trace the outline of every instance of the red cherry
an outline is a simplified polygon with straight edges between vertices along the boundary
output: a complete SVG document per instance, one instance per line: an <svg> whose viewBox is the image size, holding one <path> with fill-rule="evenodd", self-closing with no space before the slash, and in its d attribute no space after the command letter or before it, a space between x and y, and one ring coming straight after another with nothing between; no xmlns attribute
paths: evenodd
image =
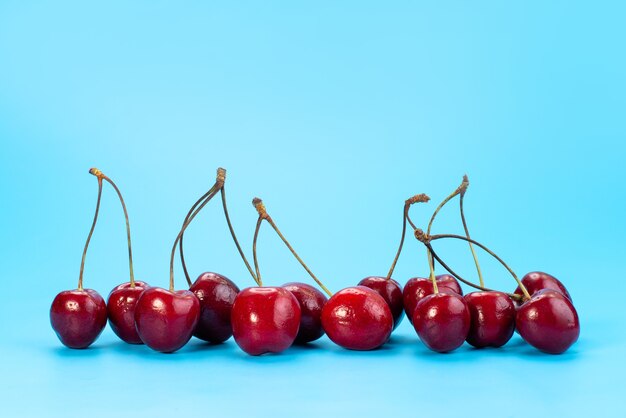
<svg viewBox="0 0 626 418"><path fill-rule="evenodd" d="M382 296L368 287L362 286L345 288L334 294L328 301L322 311L322 324L325 331L332 341L345 348L355 350L372 350L384 344L388 339L393 329L393 319L390 307Z"/></svg>
<svg viewBox="0 0 626 418"><path fill-rule="evenodd" d="M544 352L552 354L561 354L577 341L580 333L580 325L577 312L570 300L560 292L550 289L542 289L532 295L531 299L522 304L517 310L516 321L516 326L523 339L536 348Z"/></svg>
<svg viewBox="0 0 626 418"><path fill-rule="evenodd" d="M514 332L516 311L514 303L508 295L502 292L494 291L480 291L470 293L464 296L464 298L468 306L471 320L469 333L467 337L467 342L473 346L478 348L487 347L501 347L509 341Z"/></svg>
<svg viewBox="0 0 626 418"><path fill-rule="evenodd" d="M137 332L141 339L146 345L154 350L166 353L170 353L176 351L182 347L189 341L198 322L200 314L200 302L193 292L187 290L171 291L156 287L152 287L145 290L138 299L135 310L135 319Z"/></svg>
<svg viewBox="0 0 626 418"><path fill-rule="evenodd" d="M142 292L150 286L146 283L141 281L135 281L135 286L133 289L128 281L114 288L109 295L107 303L107 308L109 323L112 329L119 338L128 343L133 344L143 344L136 330L135 321L135 310L137 302Z"/></svg>
<svg viewBox="0 0 626 418"><path fill-rule="evenodd" d="M311 342L320 338L324 333L321 321L321 315L322 309L327 301L327 297L323 293L313 286L304 283L292 282L283 285L282 287L288 290L295 296L299 303L301 310L301 316L298 334L294 342L300 344Z"/></svg>
<svg viewBox="0 0 626 418"><path fill-rule="evenodd" d="M535 293L543 289L551 289L561 293L571 301L572 299L569 293L563 283L553 276L546 273L536 271L538 272L530 272L523 277L521 281L528 291L531 296ZM514 293L520 295L524 295L518 285Z"/></svg>
<svg viewBox="0 0 626 418"><path fill-rule="evenodd" d="M200 301L200 318L193 335L198 338L215 344L222 343L232 336L231 313L234 301L240 290L234 282L222 275L216 273L206 272L199 276L190 288Z"/></svg>
<svg viewBox="0 0 626 418"><path fill-rule="evenodd" d="M413 314L418 302L426 296L434 293L433 285L430 278L415 277L408 280L403 289L403 302L405 311L408 319L412 323ZM439 291L443 293L452 293L462 295L463 293L458 281L453 276L446 274L436 276L436 279Z"/></svg>
<svg viewBox="0 0 626 418"><path fill-rule="evenodd" d="M93 343L98 337L106 325L107 313L106 303L99 293L92 289L72 290L64 291L58 294L53 301L50 310L50 319L52 327L60 340L63 344L70 348L82 349L87 347Z"/></svg>
<svg viewBox="0 0 626 418"><path fill-rule="evenodd" d="M377 292L388 304L391 310L394 323L393 329L396 329L404 315L404 309L402 288L398 282L392 279L388 279L385 277L371 276L363 279L357 284L360 286L365 286Z"/></svg>
<svg viewBox="0 0 626 418"><path fill-rule="evenodd" d="M413 318L413 325L423 343L433 351L442 352L449 352L461 346L467 337L470 327L470 315L468 306L461 295L449 293L438 293L425 296L416 306Z"/></svg>
<svg viewBox="0 0 626 418"><path fill-rule="evenodd" d="M281 287L253 287L242 290L235 299L232 310L231 319L235 341L243 351L251 355L260 355L266 353L280 353L292 345L298 333L301 315L300 306L295 296L289 291Z"/></svg>

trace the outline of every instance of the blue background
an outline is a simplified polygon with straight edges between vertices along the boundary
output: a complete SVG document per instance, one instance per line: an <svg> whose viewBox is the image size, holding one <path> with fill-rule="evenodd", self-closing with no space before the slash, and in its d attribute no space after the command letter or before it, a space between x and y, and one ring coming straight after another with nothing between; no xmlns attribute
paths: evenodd
<svg viewBox="0 0 626 418"><path fill-rule="evenodd" d="M625 173L626 28L623 2L393 2L383 6L367 2L210 2L132 1L85 2L1 1L0 6L0 159L2 287L0 294L0 416L159 416L168 413L208 416L379 416L383 414L458 416L622 416L626 403L622 392L626 343L623 308ZM48 310L55 293L76 287L80 256L95 205L96 181L86 170L95 165L116 180L126 198L131 218L137 278L166 287L170 247L188 207L212 184L217 166L227 167L230 215L249 255L256 214L249 201L256 194L311 268L336 292L368 275L385 275L397 247L403 200L419 191L431 194L434 203L413 209L413 218L424 226L433 207L468 174L472 183L465 202L471 234L498 252L521 275L534 269L550 272L566 283L580 313L582 330L579 342L561 356L542 355L515 336L503 350L474 350L466 345L448 356L431 353L421 344L406 318L385 348L371 352L347 352L324 338L307 348L293 348L278 356L248 357L231 341L213 348L195 339L174 355L161 355L141 346L125 346L108 328L90 350L64 349L49 326ZM87 259L85 283L106 296L112 287L128 279L123 214L111 188L105 188L101 216ZM200 215L186 236L187 260L194 276L205 270L222 272L243 287L253 284L232 245L217 202ZM267 285L309 279L268 227L263 228L259 245L261 268ZM394 277L400 281L427 273L424 249L410 238ZM438 248L463 274L473 277L471 257L463 243L447 243ZM479 252L489 285L507 291L516 287L502 268ZM434 229L439 232L461 232L456 202L444 210ZM185 287L181 269L177 269L178 288Z"/></svg>

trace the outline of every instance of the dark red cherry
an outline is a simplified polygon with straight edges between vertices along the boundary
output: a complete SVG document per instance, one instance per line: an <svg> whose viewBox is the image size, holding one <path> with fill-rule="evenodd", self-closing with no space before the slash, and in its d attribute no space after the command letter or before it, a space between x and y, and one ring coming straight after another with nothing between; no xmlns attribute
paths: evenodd
<svg viewBox="0 0 626 418"><path fill-rule="evenodd" d="M470 315L468 306L462 296L454 293L439 293L426 296L416 306L413 318L413 325L418 335L424 344L433 351L442 352L449 352L461 346L467 337L470 329Z"/></svg>
<svg viewBox="0 0 626 418"><path fill-rule="evenodd" d="M561 354L577 341L580 333L580 325L577 312L570 300L560 292L550 289L542 289L532 295L531 299L522 304L517 310L516 319L516 326L523 339L536 348L544 352L552 354Z"/></svg>
<svg viewBox="0 0 626 418"><path fill-rule="evenodd" d="M107 315L106 303L99 293L90 289L64 291L58 294L53 301L50 310L50 319L52 327L62 343L70 348L80 349L88 347L96 340L106 325Z"/></svg>
<svg viewBox="0 0 626 418"><path fill-rule="evenodd" d="M493 291L481 291L470 293L464 296L470 312L470 329L466 340L471 345L478 348L489 347L501 347L509 341L513 334L515 327L515 320L516 312L515 305L509 296L503 292Z"/></svg>
<svg viewBox="0 0 626 418"><path fill-rule="evenodd" d="M313 286L304 283L293 282L287 283L282 286L293 294L298 301L301 309L301 316L298 334L294 342L300 344L311 342L320 338L324 333L321 321L321 315L322 309L327 301L327 297L323 293Z"/></svg>
<svg viewBox="0 0 626 418"><path fill-rule="evenodd" d="M253 287L242 290L235 299L232 310L231 319L235 341L243 351L251 355L260 355L266 353L280 353L292 345L298 333L301 315L300 306L295 296L287 289L280 287Z"/></svg>
<svg viewBox="0 0 626 418"><path fill-rule="evenodd" d="M146 345L154 350L166 353L171 353L183 347L190 339L198 322L200 314L200 302L193 292L187 290L171 291L156 287L150 287L139 296L135 310L135 319L137 332L141 339Z"/></svg>
<svg viewBox="0 0 626 418"><path fill-rule="evenodd" d="M362 286L357 286L344 289L334 294L328 301L322 311L322 325L329 338L338 345L345 348L355 350L372 350L384 344L388 339L393 329L393 319L390 307L382 296L368 287Z"/></svg>
<svg viewBox="0 0 626 418"><path fill-rule="evenodd" d="M404 309L402 288L398 282L392 279L388 279L385 277L372 276L362 279L357 285L368 287L377 292L388 304L391 310L394 323L393 329L397 328L404 315Z"/></svg>
<svg viewBox="0 0 626 418"><path fill-rule="evenodd" d="M235 298L240 291L236 284L224 276L216 273L206 272L199 276L190 288L200 301L200 318L193 335L198 338L215 344L222 343L232 336L231 314L232 308Z"/></svg>
<svg viewBox="0 0 626 418"><path fill-rule="evenodd" d="M432 282L429 278L416 277L408 280L403 290L403 302L405 311L408 319L412 322L413 315L415 308L420 300L426 296L434 293ZM446 274L436 276L439 291L443 293L452 293L462 295L463 293L458 281L453 276Z"/></svg>
<svg viewBox="0 0 626 418"><path fill-rule="evenodd" d="M128 281L114 288L109 295L107 303L107 310L109 322L112 329L119 338L128 343L133 344L143 344L137 332L135 324L135 308L140 295L143 291L149 287L147 283L140 281L135 281L135 286L133 289Z"/></svg>
<svg viewBox="0 0 626 418"><path fill-rule="evenodd" d="M525 275L522 279L522 283L526 288L531 296L540 290L545 289L551 289L559 292L566 296L571 302L572 298L563 283L553 276L546 273L536 271L538 272L531 272ZM514 293L520 295L524 295L518 285Z"/></svg>

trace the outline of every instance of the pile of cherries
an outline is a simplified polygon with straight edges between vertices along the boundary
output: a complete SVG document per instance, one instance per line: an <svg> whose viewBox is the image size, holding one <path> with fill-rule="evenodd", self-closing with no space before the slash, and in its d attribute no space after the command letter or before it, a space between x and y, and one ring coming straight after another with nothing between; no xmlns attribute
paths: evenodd
<svg viewBox="0 0 626 418"><path fill-rule="evenodd" d="M474 347L500 347L508 342L516 330L525 341L543 352L555 354L563 353L578 339L580 328L578 316L567 289L558 279L544 272L530 272L520 280L505 262L485 246L470 237L463 211L463 199L469 183L466 176L460 186L441 203L434 212L425 232L414 224L409 215L412 204L429 202L429 196L418 194L404 203L402 236L399 247L387 276L366 277L353 287L349 287L332 294L305 264L281 232L259 198L253 200L258 216L252 247L254 269L249 263L238 241L228 214L225 191L225 169L218 169L215 183L189 210L171 250L169 290L134 280L130 226L124 199L115 183L98 169L93 168L89 171L98 179L98 195L94 218L83 252L77 289L61 292L55 298L49 311L52 327L63 344L71 348L81 349L90 346L98 337L108 321L116 334L128 344L144 344L156 351L170 353L182 348L193 336L213 344L222 343L232 336L239 347L250 355L282 352L293 344L304 344L318 339L325 334L339 346L353 350L372 350L384 345L405 314L426 346L435 352L449 352L459 347L466 341ZM185 264L183 241L185 231L196 216L219 192L225 218L236 248L257 286L240 290L236 284L221 274L204 272L192 283ZM117 193L125 215L129 258L130 281L113 288L106 302L95 290L83 288L83 273L87 250L97 222L104 181L108 182ZM311 285L294 282L279 287L263 286L256 249L260 227L264 221L269 224L316 283L329 297ZM391 276L402 250L408 223L416 238L425 245L430 276L410 278L403 289ZM439 239L459 239L467 242L475 261L480 284L475 284L458 275L435 251L432 244ZM497 259L512 275L519 287L511 294L486 288L474 247L478 247ZM430 231L438 211L456 195L460 196L460 212L466 236L448 234L432 235ZM174 290L174 261L177 248L189 290ZM479 290L464 296L459 281ZM441 265L450 274L435 275L435 262Z"/></svg>

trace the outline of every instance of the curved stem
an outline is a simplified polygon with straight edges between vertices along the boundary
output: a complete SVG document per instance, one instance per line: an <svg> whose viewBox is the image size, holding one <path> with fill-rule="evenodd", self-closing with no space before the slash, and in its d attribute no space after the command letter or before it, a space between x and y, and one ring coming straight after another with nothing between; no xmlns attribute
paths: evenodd
<svg viewBox="0 0 626 418"><path fill-rule="evenodd" d="M480 265L475 251L472 243L468 242L474 261L476 268L479 280L480 286L484 287L484 281ZM465 233L467 238L471 239L470 235L465 218L464 213L464 204L463 206L465 191L464 189L460 194L460 214ZM467 177L468 176L464 176L464 182L468 182L466 183L469 184Z"/></svg>
<svg viewBox="0 0 626 418"><path fill-rule="evenodd" d="M97 177L98 181L98 193L96 207L94 216L92 224L83 250L78 282L78 290L83 290L83 276L87 250L97 222L101 200L102 190L102 179L99 177Z"/></svg>
<svg viewBox="0 0 626 418"><path fill-rule="evenodd" d="M256 277L239 243L233 228L229 215L227 207L225 189L224 185L221 189L221 196L223 209L224 213L228 226L230 232L234 242L241 257L253 279L257 282Z"/></svg>
<svg viewBox="0 0 626 418"><path fill-rule="evenodd" d="M188 212L182 224L185 225L198 206L205 200L210 201L215 195L219 186L218 181L201 197L195 202ZM192 282L188 272L184 256L184 252L183 245L184 234L180 236L179 245L179 253L182 266L186 280L189 286L191 286Z"/></svg>
<svg viewBox="0 0 626 418"><path fill-rule="evenodd" d="M485 251L501 263L509 272L515 280L522 291L526 299L530 299L530 295L525 287L514 272L499 256L482 244L470 238L452 234L441 234L429 236L429 241L433 241L439 239L450 238L462 240L473 244L479 247Z"/></svg>
<svg viewBox="0 0 626 418"><path fill-rule="evenodd" d="M462 282L470 286L480 290L487 291L493 291L493 290L473 283L463 278L451 269L436 253L430 244L425 244L427 248L434 258L438 262L452 275L457 279ZM512 293L507 293L505 292L508 296L514 299L518 300L522 300L523 298L522 296Z"/></svg>
<svg viewBox="0 0 626 418"><path fill-rule="evenodd" d="M399 246L393 261L386 277L387 280L391 279L393 273L398 260L402 250L405 239L407 222L407 214L409 206L406 203L403 209L403 222L401 238Z"/></svg>
<svg viewBox="0 0 626 418"><path fill-rule="evenodd" d="M320 281L299 256L281 232L271 217L267 213L264 205L261 199L254 198L253 203L259 214L259 221L257 224L257 231L255 231L255 240L258 233L259 222L266 220L271 225L274 230L301 265L326 294L330 297L332 297L332 292ZM254 264L258 267L257 263ZM258 268L257 270L257 276L258 274Z"/></svg>
<svg viewBox="0 0 626 418"><path fill-rule="evenodd" d="M206 198L195 210L189 217L185 222L182 227L174 242L171 253L170 262L170 282L169 289L172 293L174 290L174 260L176 248L186 229L193 220L202 209L211 199L216 193Z"/></svg>
<svg viewBox="0 0 626 418"><path fill-rule="evenodd" d="M121 204L124 214L126 226L127 238L128 254L129 264L130 284L130 288L135 288L135 284L133 262L132 251L131 236L129 218L126 206L121 192L117 186L108 176L104 175L101 171L96 168L91 168L90 173L96 176L105 180L113 187L117 194Z"/></svg>
<svg viewBox="0 0 626 418"><path fill-rule="evenodd" d="M260 228L263 219L260 215L256 224L253 240L253 260L256 273L256 277L255 281L256 281L258 286L262 286L262 279L260 273L257 255L257 251L256 249L258 236Z"/></svg>
<svg viewBox="0 0 626 418"><path fill-rule="evenodd" d="M434 221L437 215L442 208L453 198L457 195L464 192L467 186L465 182L462 182L460 186L452 193L443 200L438 206L435 210L429 222L426 233L429 235Z"/></svg>

